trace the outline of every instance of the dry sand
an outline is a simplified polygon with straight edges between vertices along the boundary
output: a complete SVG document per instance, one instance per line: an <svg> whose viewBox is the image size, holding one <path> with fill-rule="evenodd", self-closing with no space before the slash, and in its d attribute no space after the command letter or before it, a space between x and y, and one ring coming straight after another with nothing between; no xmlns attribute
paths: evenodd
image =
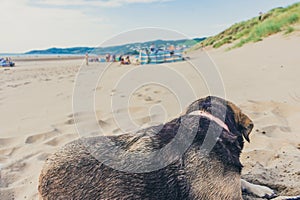
<svg viewBox="0 0 300 200"><path fill-rule="evenodd" d="M241 159L244 166L243 177L255 183L264 184L274 189L281 195L300 195L300 128L299 124L300 116L300 80L298 76L300 72L299 64L300 60L300 33L296 32L289 36L275 35L261 42L247 45L242 48L226 52L225 48L207 51L217 66L223 81L227 99L239 105L254 121L255 127L251 135L251 143L245 146ZM83 60L45 60L41 61L27 60L17 62L17 68L0 68L0 168L1 172L0 187L0 199L38 199L37 189L39 173L47 156L69 141L79 137L74 126L72 102L72 97L76 75L79 70ZM187 62L159 65L163 69L174 70L160 73L151 78L170 77L170 85L166 86L155 84L141 85L139 81L147 78L142 76L129 78L129 82L138 86L132 93L127 94L127 87L118 86L118 81L122 81L121 77L130 77L131 70L150 69L156 70L158 66L121 66L117 64L110 65L91 63L88 67L86 73L97 75L99 68L104 71L97 85L92 89L87 87L86 94L82 93L82 100L88 98L90 92L95 91L95 104L97 120L105 134L119 134L133 126L146 126L170 119L181 113L189 101L180 104L181 90L181 80L175 79L177 74L194 89L195 98L202 98L211 92L211 86L215 81L203 76L211 71L205 51L200 50L189 55L192 63L200 63L202 76ZM89 118L95 114L77 110L74 114L80 119L79 126L90 122ZM133 124L119 123L118 119L126 117L126 113L130 113L130 119ZM112 99L119 100L125 99L126 104L111 104ZM146 75L151 76L151 72Z"/></svg>

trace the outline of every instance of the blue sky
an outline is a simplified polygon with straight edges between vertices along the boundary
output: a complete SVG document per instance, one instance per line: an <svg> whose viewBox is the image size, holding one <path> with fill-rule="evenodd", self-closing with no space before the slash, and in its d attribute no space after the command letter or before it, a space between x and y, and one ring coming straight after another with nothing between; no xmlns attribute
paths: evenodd
<svg viewBox="0 0 300 200"><path fill-rule="evenodd" d="M0 52L5 53L14 53L23 52L34 49L43 49L51 47L96 46L116 35L122 32L144 27L151 27L164 28L177 31L191 38L208 36L216 34L235 23L257 16L260 11L265 12L273 8L281 6L286 6L299 1L293 0L212 0L208 1L200 0L1 0L0 24L2 24L0 42ZM145 40L157 38L146 37L145 35Z"/></svg>

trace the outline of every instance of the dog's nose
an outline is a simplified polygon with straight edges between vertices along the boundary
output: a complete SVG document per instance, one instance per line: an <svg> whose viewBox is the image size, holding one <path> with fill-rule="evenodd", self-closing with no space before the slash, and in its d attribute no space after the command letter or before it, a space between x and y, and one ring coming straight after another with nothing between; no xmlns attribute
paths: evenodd
<svg viewBox="0 0 300 200"><path fill-rule="evenodd" d="M247 129L249 130L249 135L252 130L254 126L254 124L253 123L249 124L249 125Z"/></svg>
<svg viewBox="0 0 300 200"><path fill-rule="evenodd" d="M254 126L253 122L252 124L251 122L247 127L245 131L244 129L243 135L247 142L250 142L250 140L249 136Z"/></svg>

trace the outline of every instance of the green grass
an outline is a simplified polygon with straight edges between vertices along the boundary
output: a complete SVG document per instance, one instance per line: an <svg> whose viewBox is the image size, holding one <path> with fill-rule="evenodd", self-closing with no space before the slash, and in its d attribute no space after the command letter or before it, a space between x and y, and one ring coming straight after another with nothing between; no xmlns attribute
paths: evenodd
<svg viewBox="0 0 300 200"><path fill-rule="evenodd" d="M218 47L225 45L223 44L228 44L232 42L232 37L227 37L225 38L224 38L220 41L214 44L213 47L216 48L220 48Z"/></svg>
<svg viewBox="0 0 300 200"><path fill-rule="evenodd" d="M292 5L285 8L276 8L262 15L262 19L260 21L258 16L252 19L235 24L229 28L217 35L209 38L194 46L193 49L198 49L202 46L213 46L214 48L218 48L226 44L234 43L233 48L241 47L246 44L250 42L256 42L260 41L264 38L277 33L282 32L286 34L290 33L295 31L294 25L299 24L300 20L300 3L296 3Z"/></svg>
<svg viewBox="0 0 300 200"><path fill-rule="evenodd" d="M285 30L285 34L289 34L295 31L295 28L291 27L288 27L286 31Z"/></svg>
<svg viewBox="0 0 300 200"><path fill-rule="evenodd" d="M277 33L281 31L281 27L282 27L280 24L273 21L271 21L267 23L264 23L260 25L255 28L253 33L255 38L255 36L262 37Z"/></svg>

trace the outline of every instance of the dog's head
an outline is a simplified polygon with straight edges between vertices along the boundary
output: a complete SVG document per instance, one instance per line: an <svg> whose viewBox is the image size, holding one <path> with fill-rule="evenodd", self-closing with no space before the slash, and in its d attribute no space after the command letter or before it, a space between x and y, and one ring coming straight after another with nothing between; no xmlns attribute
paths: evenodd
<svg viewBox="0 0 300 200"><path fill-rule="evenodd" d="M215 121L214 126L217 124L223 128L219 135L211 135L216 138L216 143L212 151L215 153L226 166L230 166L240 171L242 170L242 165L240 162L239 157L244 145L244 138L249 142L249 135L253 128L253 123L248 116L242 113L241 109L232 103L221 98L212 96L208 96L208 97L198 100L192 103L188 108L185 115L194 115L194 113L205 113L203 114L199 114L201 118L206 118L211 121ZM203 131L199 131L200 135L195 141L200 141L200 145L203 140ZM203 121L200 127L204 127L208 128L207 121ZM208 133L204 131L204 135ZM211 134L215 134L212 131Z"/></svg>
<svg viewBox="0 0 300 200"><path fill-rule="evenodd" d="M252 121L248 116L243 113L242 113L241 109L231 102L225 100L221 98L212 96L208 96L208 97L197 100L190 105L187 109L187 110L185 114L193 113L192 112L201 110L202 111L210 113L210 114L219 119L224 120L224 122L228 127L230 131L231 132L238 136L243 136L248 142L250 141L249 136L254 126Z"/></svg>

